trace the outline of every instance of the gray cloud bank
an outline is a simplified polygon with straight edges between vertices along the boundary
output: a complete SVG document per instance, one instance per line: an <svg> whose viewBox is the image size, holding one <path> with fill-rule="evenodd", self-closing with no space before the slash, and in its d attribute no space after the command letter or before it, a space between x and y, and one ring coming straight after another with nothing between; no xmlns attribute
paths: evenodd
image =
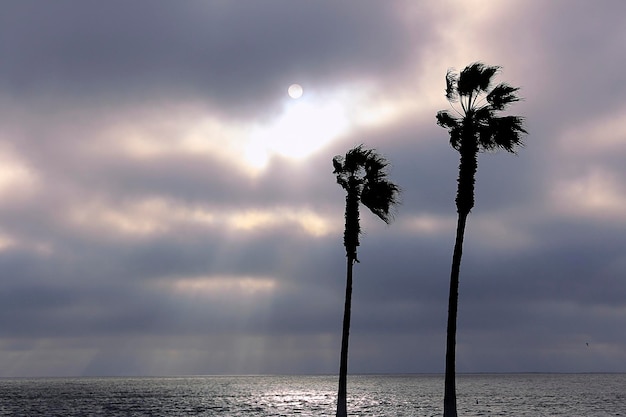
<svg viewBox="0 0 626 417"><path fill-rule="evenodd" d="M391 176L403 189L403 203L389 228L363 212L364 234L355 278L350 372L442 372L448 280L455 222L454 199L458 160L433 115L448 106L443 93L445 70L479 60L504 66L499 79L521 86L524 99L512 110L526 116L530 133L519 155L480 155L476 206L469 220L461 277L458 361L459 371L626 371L626 253L626 200L624 160L626 96L623 79L626 29L622 2L512 2L466 15L461 2L290 2L53 2L9 1L0 6L0 360L0 376L253 373L331 373L337 371L344 284L343 195L332 175L331 158L359 142L376 148L392 162ZM254 175L212 148L198 152L181 147L190 125L206 116L242 127L271 120L283 110L286 87L296 80L321 97L347 85L367 86L375 97L414 106L371 128L354 128L299 162L276 154Z"/></svg>

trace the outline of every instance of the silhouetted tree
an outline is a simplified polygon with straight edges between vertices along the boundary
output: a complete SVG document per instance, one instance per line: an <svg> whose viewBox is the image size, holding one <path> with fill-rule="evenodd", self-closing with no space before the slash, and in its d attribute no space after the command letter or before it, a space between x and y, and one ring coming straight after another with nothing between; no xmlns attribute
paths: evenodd
<svg viewBox="0 0 626 417"><path fill-rule="evenodd" d="M345 156L335 156L333 160L334 170L338 184L346 191L344 245L346 249L347 265L347 277L342 336L337 411L336 417L347 417L347 377L348 345L351 310L352 282L353 266L355 262L359 262L357 258L357 250L360 232L359 205L361 203L371 210L374 214L388 224L392 220L391 209L398 203L399 187L388 180L386 169L388 162L374 151L365 149L360 145L348 151Z"/></svg>
<svg viewBox="0 0 626 417"><path fill-rule="evenodd" d="M449 130L451 146L460 153L460 160L456 203L458 219L451 271L447 328L444 400L444 417L456 417L455 358L456 332L459 276L464 234L467 217L474 205L475 174L478 166L478 152L502 149L514 153L517 147L522 145L521 137L526 131L523 125L523 118L516 116L498 116L508 105L519 100L517 93L519 89L504 83L499 84L489 91L492 79L501 67L489 66L479 63L472 63L458 74L448 71L446 77L446 96L455 111L439 111L436 116L438 125ZM461 109L455 108L454 103L459 103Z"/></svg>

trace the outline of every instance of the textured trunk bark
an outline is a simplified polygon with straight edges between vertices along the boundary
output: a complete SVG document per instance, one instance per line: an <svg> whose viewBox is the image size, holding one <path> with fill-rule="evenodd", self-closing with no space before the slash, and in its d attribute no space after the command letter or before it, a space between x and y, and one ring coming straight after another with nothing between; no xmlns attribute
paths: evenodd
<svg viewBox="0 0 626 417"><path fill-rule="evenodd" d="M347 257L347 277L345 299L342 336L340 361L339 382L336 417L347 417L347 374L349 333L350 329L351 311L352 281L353 261L351 257Z"/></svg>
<svg viewBox="0 0 626 417"><path fill-rule="evenodd" d="M465 227L467 218L467 214L459 214L457 226L450 281L449 302L447 328L447 337L445 367L444 406L444 417L457 417L455 376L456 372L455 366L456 346L456 335L458 304L458 298L459 276Z"/></svg>
<svg viewBox="0 0 626 417"><path fill-rule="evenodd" d="M347 417L347 382L348 350L351 315L351 307L353 272L353 266L357 259L357 248L359 245L360 224L359 219L359 199L358 184L356 181L350 184L346 198L344 242L347 260L346 269L346 286L341 348L340 361L339 381L336 417Z"/></svg>
<svg viewBox="0 0 626 417"><path fill-rule="evenodd" d="M458 217L456 236L451 269L447 329L444 394L444 417L457 417L456 398L456 386L455 382L456 372L455 360L456 356L456 341L458 306L458 298L459 278L464 236L467 218L474 205L474 198L475 176L477 169L478 144L474 133L472 116L470 112L463 123L463 137L459 151L460 158L458 184L456 202Z"/></svg>

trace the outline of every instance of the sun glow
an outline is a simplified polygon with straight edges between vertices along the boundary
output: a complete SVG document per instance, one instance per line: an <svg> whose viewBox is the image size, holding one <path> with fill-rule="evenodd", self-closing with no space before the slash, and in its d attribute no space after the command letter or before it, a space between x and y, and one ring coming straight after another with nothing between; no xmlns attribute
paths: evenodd
<svg viewBox="0 0 626 417"><path fill-rule="evenodd" d="M339 138L347 135L354 129L375 126L388 123L415 108L415 102L402 97L385 98L371 86L362 83L343 87L335 90L317 91L309 89L305 95L295 87L290 89L289 95L285 94L280 111L272 117L245 121L223 118L202 107L178 109L168 109L175 117L158 113L137 116L133 123L112 126L103 134L113 153L120 153L129 158L140 160L157 159L173 155L195 158L214 158L235 166L253 176L258 175L275 155L295 161L304 160ZM100 154L103 149L95 148L87 151Z"/></svg>
<svg viewBox="0 0 626 417"><path fill-rule="evenodd" d="M413 113L419 103L412 98L403 97L383 98L371 86L358 84L323 93L310 92L301 96L301 88L290 88L290 98L285 104L281 115L267 123L257 124L251 128L244 154L247 163L258 170L264 168L273 154L295 160L302 160L317 152L333 141L356 128L370 127L388 123L404 114Z"/></svg>
<svg viewBox="0 0 626 417"><path fill-rule="evenodd" d="M311 99L303 98L299 100L292 100L286 107L282 115L268 124L254 126L251 131L245 157L250 164L258 168L264 167L273 154L297 160L305 158L317 151L348 130L349 124L346 107L336 100L324 103Z"/></svg>

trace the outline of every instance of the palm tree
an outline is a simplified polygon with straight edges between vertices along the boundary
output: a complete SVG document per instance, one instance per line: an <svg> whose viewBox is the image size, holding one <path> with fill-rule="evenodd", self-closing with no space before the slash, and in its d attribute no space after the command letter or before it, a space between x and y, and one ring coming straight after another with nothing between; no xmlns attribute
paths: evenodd
<svg viewBox="0 0 626 417"><path fill-rule="evenodd" d="M362 203L388 225L392 220L391 209L398 203L399 187L388 180L386 169L388 162L374 151L365 149L360 145L347 152L345 156L335 156L333 160L334 170L338 184L346 191L344 245L346 249L347 265L347 279L345 299L340 364L339 384L336 417L347 417L347 378L348 344L350 324L352 288L352 272L354 263L359 262L357 258L357 248L359 244L360 227L359 212L359 203Z"/></svg>
<svg viewBox="0 0 626 417"><path fill-rule="evenodd" d="M498 84L489 91L492 79L501 67L488 65L478 62L468 66L458 74L448 71L446 77L446 96L455 111L439 111L436 116L438 125L449 130L451 146L460 153L460 160L456 203L458 219L451 271L448 313L444 399L444 417L456 417L455 360L456 330L459 276L464 234L467 217L474 205L474 194L475 176L478 165L477 157L480 151L493 151L501 148L513 154L522 144L522 134L527 133L523 126L524 118L516 116L499 116L498 114L514 102L519 101L517 93L519 89L504 83ZM454 103L460 103L460 109L454 107Z"/></svg>

